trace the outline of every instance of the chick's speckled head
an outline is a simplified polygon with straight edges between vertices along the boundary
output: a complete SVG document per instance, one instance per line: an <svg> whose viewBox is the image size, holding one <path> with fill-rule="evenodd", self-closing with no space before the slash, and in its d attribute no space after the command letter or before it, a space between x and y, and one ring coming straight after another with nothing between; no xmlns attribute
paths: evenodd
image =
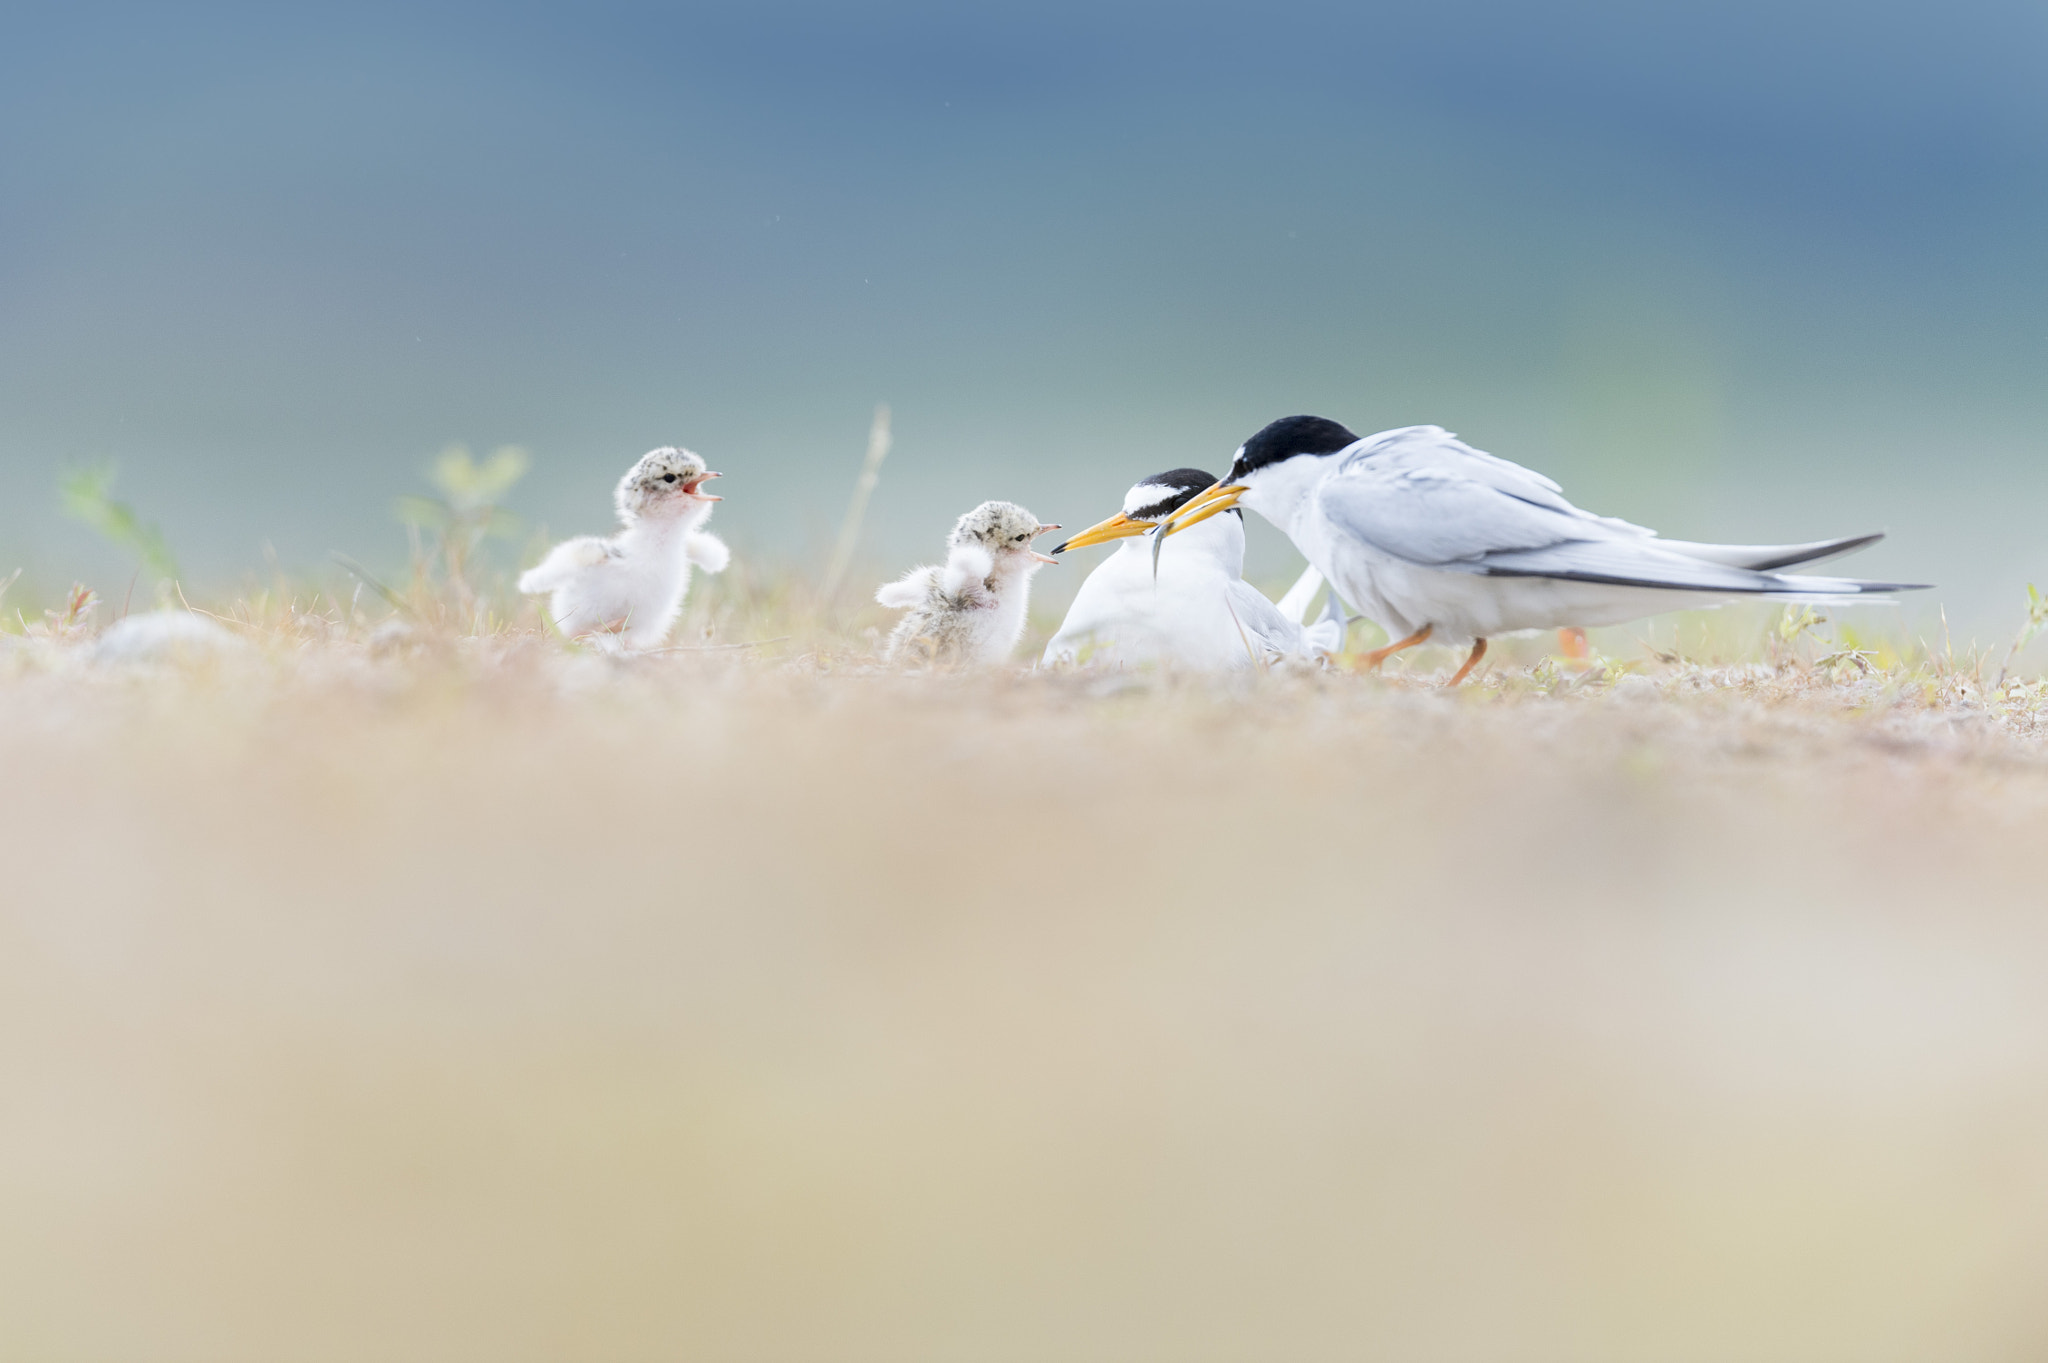
<svg viewBox="0 0 2048 1363"><path fill-rule="evenodd" d="M700 491L701 483L722 476L709 470L701 456L680 447L663 447L648 452L621 479L614 494L620 516L628 521L665 509L673 511L704 509L721 498Z"/></svg>
<svg viewBox="0 0 2048 1363"><path fill-rule="evenodd" d="M1061 527L1056 524L1043 524L1025 508L1005 501L988 501L960 517L949 538L949 546L973 544L985 550L998 565L1018 561L1035 563L1054 562L1033 551L1031 544L1036 536Z"/></svg>

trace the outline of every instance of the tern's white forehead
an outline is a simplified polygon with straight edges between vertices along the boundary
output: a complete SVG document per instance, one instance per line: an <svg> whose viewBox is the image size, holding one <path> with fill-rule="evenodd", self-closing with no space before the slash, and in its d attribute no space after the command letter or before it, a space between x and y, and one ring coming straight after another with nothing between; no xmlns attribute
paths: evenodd
<svg viewBox="0 0 2048 1363"><path fill-rule="evenodd" d="M1129 490L1123 503L1122 513L1127 516L1135 516L1138 512L1158 506L1176 497L1185 495L1188 490L1184 488L1154 483L1140 483Z"/></svg>

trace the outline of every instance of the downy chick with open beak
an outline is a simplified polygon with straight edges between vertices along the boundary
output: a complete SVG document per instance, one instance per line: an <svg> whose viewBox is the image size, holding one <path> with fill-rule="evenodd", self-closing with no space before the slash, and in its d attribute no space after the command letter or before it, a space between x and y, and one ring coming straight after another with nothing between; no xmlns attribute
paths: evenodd
<svg viewBox="0 0 2048 1363"><path fill-rule="evenodd" d="M889 637L884 656L891 663L926 662L966 666L1000 663L1008 658L1025 629L1030 581L1041 566L1058 562L1030 547L1036 537L1061 526L1040 523L1032 513L1012 503L990 500L961 517L948 538L948 558L943 566L923 565L877 590L876 599L883 606L908 611Z"/></svg>
<svg viewBox="0 0 2048 1363"><path fill-rule="evenodd" d="M1127 492L1122 511L1056 547L1052 553L1120 540L1120 548L1096 568L1082 584L1057 635L1047 645L1042 662L1111 666L1162 664L1204 669L1242 668L1285 657L1310 657L1340 648L1343 630L1340 620L1325 620L1307 630L1242 578L1245 538L1241 511L1206 519L1175 540L1172 553L1162 555L1155 575L1151 541L1142 537L1216 481L1202 469L1180 468L1145 478ZM1321 580L1318 575L1301 597L1310 597Z"/></svg>
<svg viewBox="0 0 2048 1363"><path fill-rule="evenodd" d="M702 484L721 475L708 470L702 457L679 447L662 447L643 456L616 485L615 502L622 529L610 537L583 536L559 543L517 582L522 594L549 594L552 618L565 636L589 639L606 648L633 651L658 647L666 637L686 597L693 565L715 574L726 568L731 554L722 540L701 528L720 498L702 491Z"/></svg>

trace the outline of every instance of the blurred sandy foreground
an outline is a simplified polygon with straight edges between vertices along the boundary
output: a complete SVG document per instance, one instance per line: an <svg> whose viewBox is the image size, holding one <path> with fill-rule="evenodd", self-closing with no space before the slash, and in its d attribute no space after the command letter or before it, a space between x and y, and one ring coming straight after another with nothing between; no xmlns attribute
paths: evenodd
<svg viewBox="0 0 2048 1363"><path fill-rule="evenodd" d="M526 648L498 658L378 659L337 649L206 667L0 671L0 818L9 846L0 917L0 1357L9 1360L2019 1360L2048 1354L2048 754L2034 734L2037 707L1752 672L1526 695L1291 675L1224 683L1013 676L882 678L691 655L620 664Z"/></svg>

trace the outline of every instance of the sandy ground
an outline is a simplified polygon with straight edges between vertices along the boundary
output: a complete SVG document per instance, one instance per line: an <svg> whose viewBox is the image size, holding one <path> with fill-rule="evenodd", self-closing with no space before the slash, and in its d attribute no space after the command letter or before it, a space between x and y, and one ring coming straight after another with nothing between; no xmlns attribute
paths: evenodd
<svg viewBox="0 0 2048 1363"><path fill-rule="evenodd" d="M10 846L0 921L0 1358L26 1360L1094 1359L2023 1360L2048 1351L2048 911L2041 873L2048 791L2037 687L1987 699L1962 682L1759 668L1484 685L1459 693L1324 674L1241 678L906 677L710 654L616 663L526 644L407 656L344 643L182 666L15 661L0 669L0 821Z"/></svg>

